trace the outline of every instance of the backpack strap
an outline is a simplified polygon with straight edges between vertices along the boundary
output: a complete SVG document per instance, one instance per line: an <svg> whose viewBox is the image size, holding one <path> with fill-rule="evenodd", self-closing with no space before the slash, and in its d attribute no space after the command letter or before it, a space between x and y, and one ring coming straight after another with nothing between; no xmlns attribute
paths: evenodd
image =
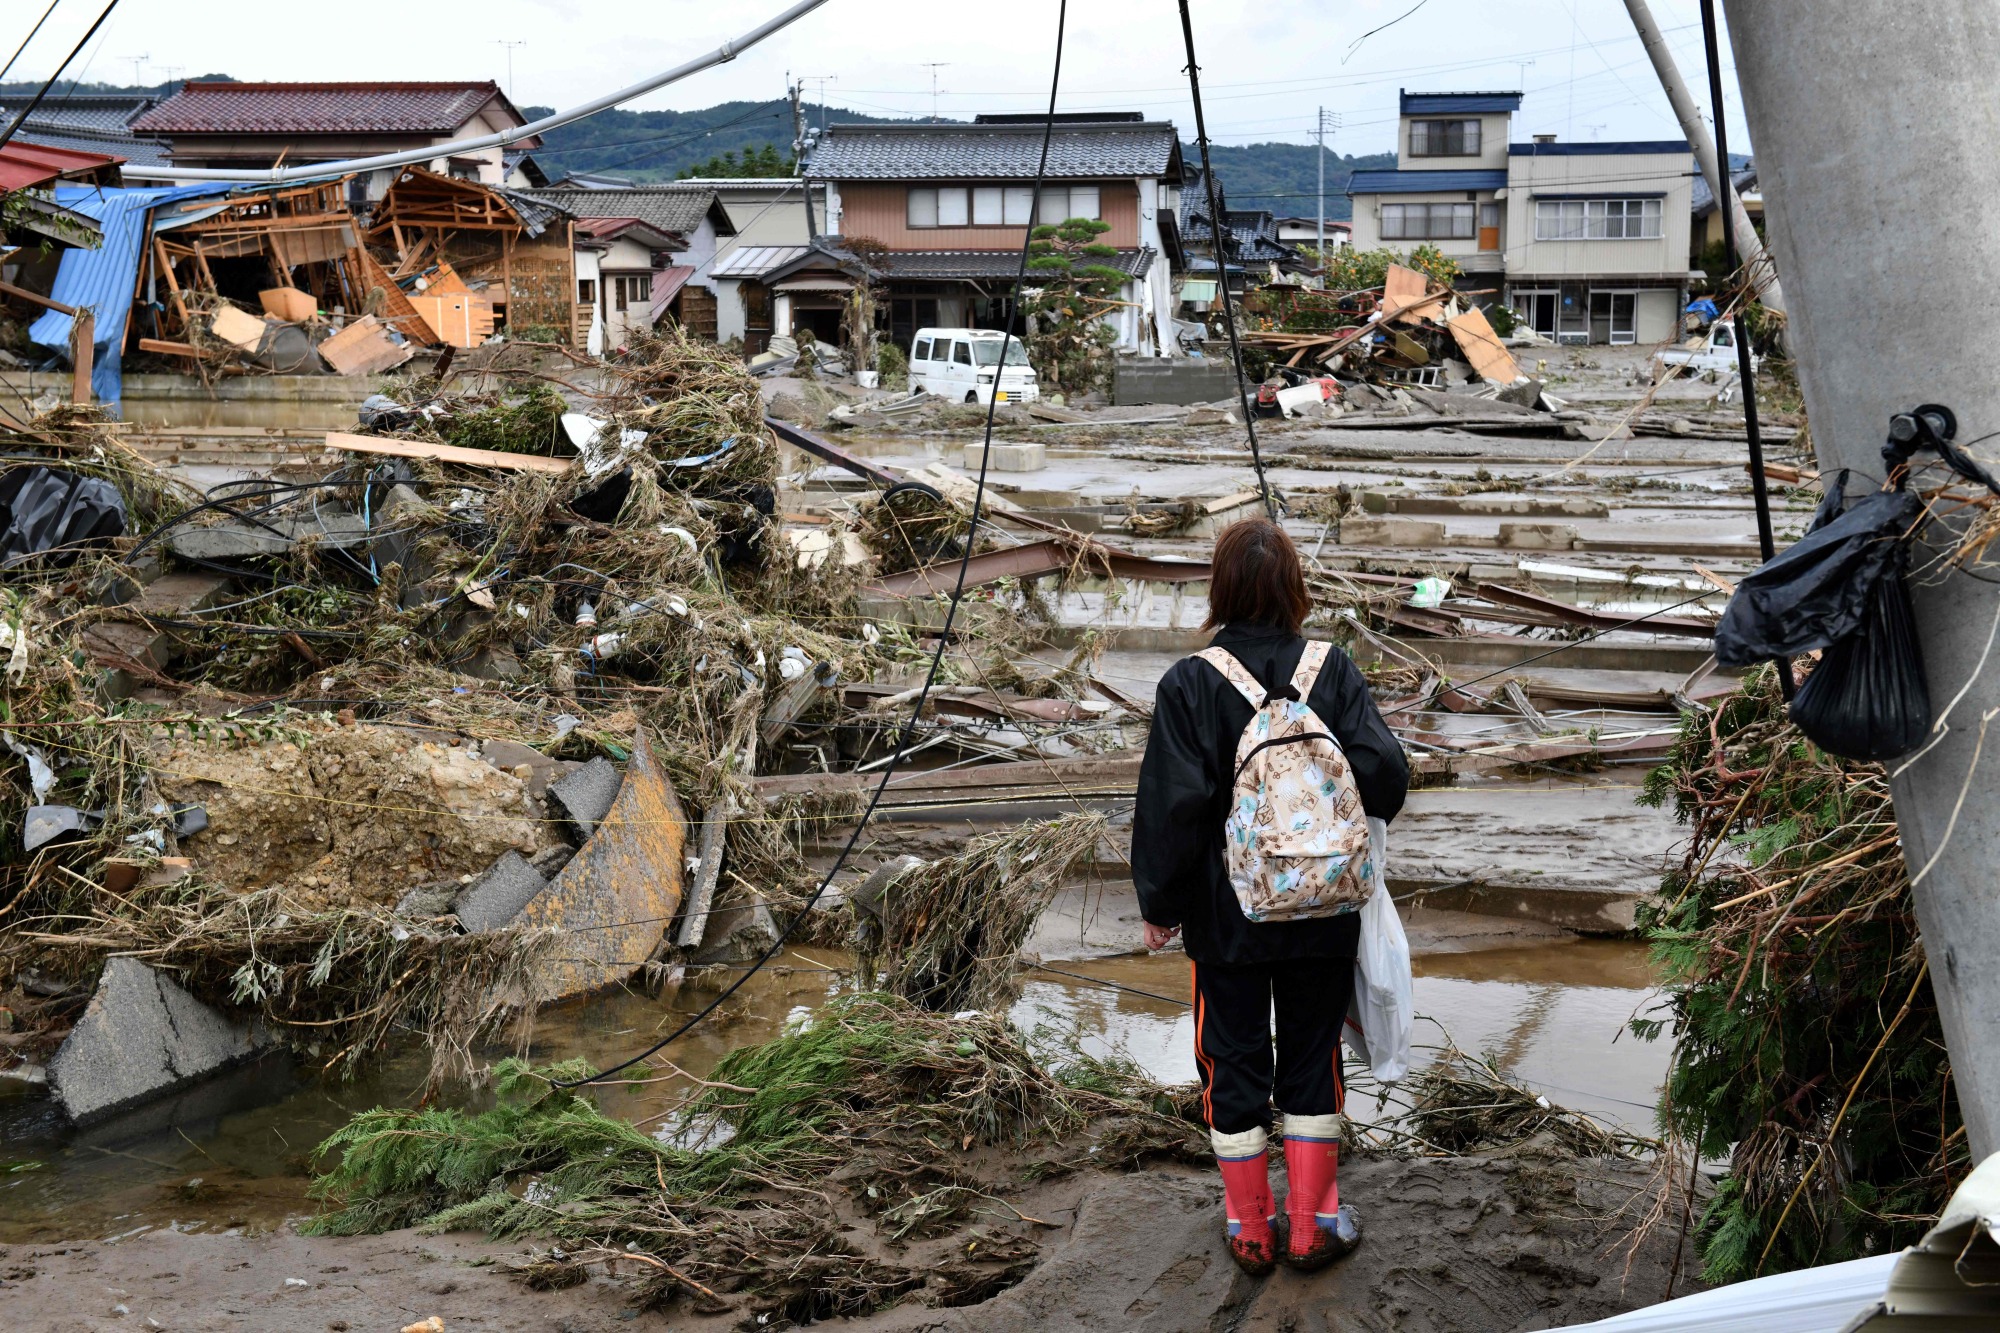
<svg viewBox="0 0 2000 1333"><path fill-rule="evenodd" d="M1292 678L1292 686L1301 702L1309 704L1311 693L1330 655L1332 644L1321 640L1308 640L1303 654Z"/></svg>
<svg viewBox="0 0 2000 1333"><path fill-rule="evenodd" d="M1236 689L1254 710L1263 707L1268 694L1263 687L1233 654L1222 648L1212 647L1193 655L1210 664Z"/></svg>

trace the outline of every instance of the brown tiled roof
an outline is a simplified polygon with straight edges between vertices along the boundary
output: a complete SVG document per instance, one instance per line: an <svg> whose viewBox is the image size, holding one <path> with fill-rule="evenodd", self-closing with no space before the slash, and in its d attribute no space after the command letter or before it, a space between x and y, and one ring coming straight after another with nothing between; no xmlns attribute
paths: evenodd
<svg viewBox="0 0 2000 1333"><path fill-rule="evenodd" d="M382 82L270 83L188 82L181 91L133 121L131 129L142 134L395 134L448 133L456 131L495 98L518 124L526 122L493 81L472 82Z"/></svg>

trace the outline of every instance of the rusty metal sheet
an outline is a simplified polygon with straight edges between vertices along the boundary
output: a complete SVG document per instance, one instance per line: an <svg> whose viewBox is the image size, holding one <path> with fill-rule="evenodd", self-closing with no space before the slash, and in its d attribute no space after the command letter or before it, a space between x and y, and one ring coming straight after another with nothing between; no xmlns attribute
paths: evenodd
<svg viewBox="0 0 2000 1333"><path fill-rule="evenodd" d="M643 727L639 728L619 794L595 832L550 885L524 906L515 923L524 927L553 929L562 933L548 962L545 980L551 999L578 995L622 982L649 960L679 908L683 894L688 834L687 819L671 784L654 759Z"/></svg>
<svg viewBox="0 0 2000 1333"><path fill-rule="evenodd" d="M895 472L884 466L856 456L810 431L767 415L764 422L780 439L813 455L871 481L888 486L896 485L901 479Z"/></svg>
<svg viewBox="0 0 2000 1333"><path fill-rule="evenodd" d="M1172 583L1202 582L1210 578L1210 563L1203 561L1173 560L1134 554L1074 534L973 555L967 566L965 584L967 590L1007 578L1032 578L1079 566L1092 573L1128 579ZM911 571L884 576L864 589L864 594L902 598L926 595L949 595L957 583L959 560L949 560Z"/></svg>

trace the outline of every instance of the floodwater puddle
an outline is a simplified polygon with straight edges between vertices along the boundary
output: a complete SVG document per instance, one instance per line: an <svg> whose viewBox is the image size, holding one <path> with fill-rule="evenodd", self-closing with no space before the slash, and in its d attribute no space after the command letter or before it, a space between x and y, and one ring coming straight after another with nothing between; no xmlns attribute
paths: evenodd
<svg viewBox="0 0 2000 1333"><path fill-rule="evenodd" d="M264 1230L315 1210L307 1194L312 1149L357 1112L378 1105L412 1105L420 1095L428 1056L414 1043L345 1084L277 1059L243 1069L118 1120L80 1130L66 1127L41 1089L0 1082L0 1244L112 1237L152 1228ZM1462 1049L1495 1057L1501 1067L1567 1105L1639 1132L1651 1131L1653 1096L1664 1074L1668 1047L1636 1041L1623 1027L1631 1012L1650 1003L1655 984L1642 946L1620 941L1566 939L1416 959L1417 1012L1444 1025ZM1013 1014L1018 1025L1097 1055L1123 1055L1165 1082L1194 1078L1187 960L1173 954L1058 963L1029 973ZM676 1044L670 1055L682 1074L700 1079L731 1049L763 1041L851 985L841 953L801 948L754 978L710 1020ZM580 1057L604 1068L639 1051L712 999L715 992L688 986L665 1001L627 994L559 1007L538 1017L527 1055L538 1063ZM687 1094L686 1076L608 1086L597 1097L606 1113L657 1124ZM450 1103L480 1110L484 1097L459 1093ZM1420 1023L1419 1044L1439 1042L1437 1026Z"/></svg>

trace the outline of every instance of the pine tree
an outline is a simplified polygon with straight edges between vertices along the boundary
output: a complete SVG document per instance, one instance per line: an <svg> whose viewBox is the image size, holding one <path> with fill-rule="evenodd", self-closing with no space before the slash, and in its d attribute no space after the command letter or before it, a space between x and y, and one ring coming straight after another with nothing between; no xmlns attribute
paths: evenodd
<svg viewBox="0 0 2000 1333"><path fill-rule="evenodd" d="M1101 261L1117 258L1117 250L1097 239L1111 228L1107 222L1073 217L1059 224L1037 226L1032 233L1028 266L1038 286L1023 304L1029 327L1028 346L1030 358L1044 383L1071 393L1095 388L1107 378L1116 332L1102 320L1128 278L1122 271Z"/></svg>

